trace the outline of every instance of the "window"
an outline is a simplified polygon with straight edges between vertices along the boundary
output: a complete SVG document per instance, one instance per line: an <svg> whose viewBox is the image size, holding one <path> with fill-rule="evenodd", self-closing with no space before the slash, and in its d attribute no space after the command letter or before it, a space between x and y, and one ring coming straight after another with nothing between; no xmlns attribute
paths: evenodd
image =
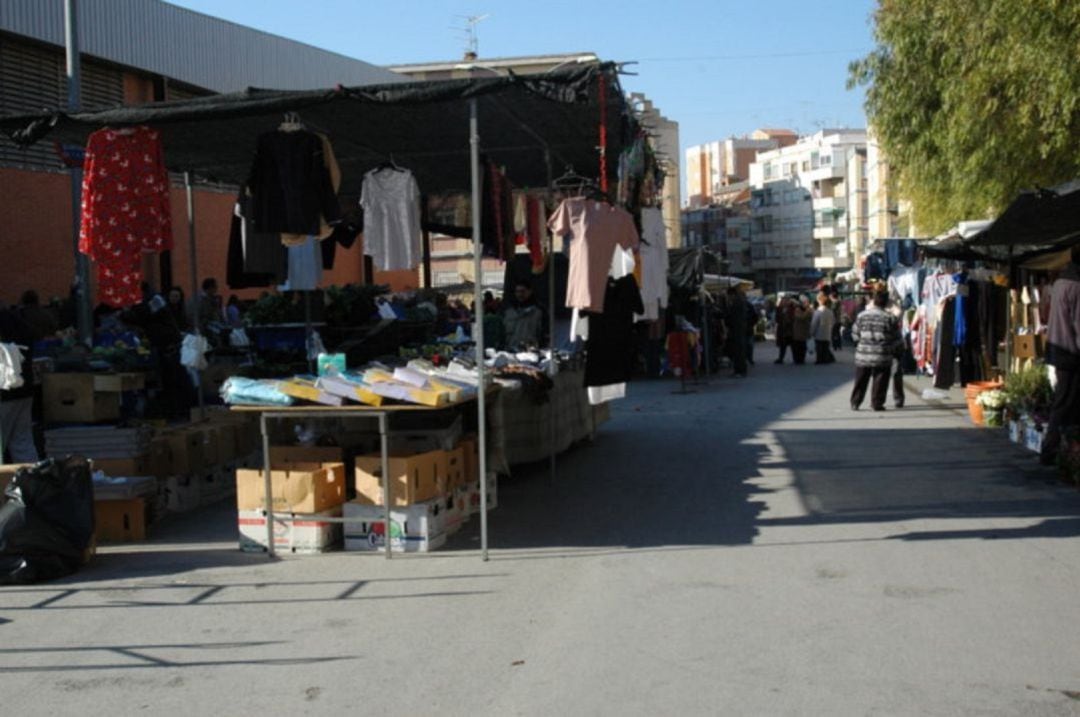
<svg viewBox="0 0 1080 717"><path fill-rule="evenodd" d="M455 272L443 272L435 272L433 276L433 286L438 287L447 286L459 283L461 277Z"/></svg>

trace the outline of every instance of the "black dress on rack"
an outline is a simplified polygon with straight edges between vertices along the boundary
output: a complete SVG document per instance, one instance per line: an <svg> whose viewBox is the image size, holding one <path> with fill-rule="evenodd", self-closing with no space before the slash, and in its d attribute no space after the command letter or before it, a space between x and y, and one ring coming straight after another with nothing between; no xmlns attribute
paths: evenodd
<svg viewBox="0 0 1080 717"><path fill-rule="evenodd" d="M589 320L589 334L586 345L585 386L601 386L624 383L630 380L634 371L636 353L634 349L634 314L644 314L643 301L635 279L632 275L617 280L609 279L606 287L603 313L582 312Z"/></svg>

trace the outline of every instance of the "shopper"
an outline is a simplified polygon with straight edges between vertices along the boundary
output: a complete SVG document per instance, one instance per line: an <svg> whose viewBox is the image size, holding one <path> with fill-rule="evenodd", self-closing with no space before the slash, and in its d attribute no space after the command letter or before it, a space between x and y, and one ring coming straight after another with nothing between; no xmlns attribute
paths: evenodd
<svg viewBox="0 0 1080 717"><path fill-rule="evenodd" d="M841 298L837 289L834 286L829 295L830 300L835 319L833 327L832 340L832 347L834 351L838 351L842 349L842 315L843 315Z"/></svg>
<svg viewBox="0 0 1080 717"><path fill-rule="evenodd" d="M0 391L0 436L3 450L10 456L11 463L34 463L40 459L34 440L32 423L34 392L32 360L30 348L34 340L33 329L27 325L15 311L3 307L0 311L0 341L18 346L22 359L21 371L22 385L5 391ZM4 462L1 455L0 462Z"/></svg>
<svg viewBox="0 0 1080 717"><path fill-rule="evenodd" d="M791 297L784 296L780 301L776 310L776 341L779 351L778 357L774 363L783 365L788 348L793 346L794 317L795 303ZM794 349L792 351L794 358Z"/></svg>
<svg viewBox="0 0 1080 717"><path fill-rule="evenodd" d="M900 344L895 354L891 368L891 382L894 407L898 409L903 407L905 403L905 397L903 381L905 355L908 349L907 341L901 329ZM899 305L894 302L890 301L888 311L897 320L898 326L903 327L903 312Z"/></svg>
<svg viewBox="0 0 1080 717"><path fill-rule="evenodd" d="M38 293L33 290L26 290L22 295L20 302L20 317L24 323L31 331L36 342L46 338L53 337L59 329L58 317L50 310L41 306Z"/></svg>
<svg viewBox="0 0 1080 717"><path fill-rule="evenodd" d="M533 348L539 347L543 321L543 313L537 305L533 297L532 288L527 281L520 280L514 283L514 298L503 310L503 321L507 346L512 349L523 348Z"/></svg>
<svg viewBox="0 0 1080 717"><path fill-rule="evenodd" d="M211 323L221 323L223 319L221 308L221 298L218 294L218 285L216 279L209 277L202 282L202 290L198 296L196 305L198 328L205 331Z"/></svg>
<svg viewBox="0 0 1080 717"><path fill-rule="evenodd" d="M1080 423L1080 245L1073 247L1070 261L1052 286L1049 322L1049 349L1047 361L1055 369L1056 381L1047 428L1043 439L1040 460L1045 465L1052 465L1056 462L1061 440L1061 432L1064 427Z"/></svg>
<svg viewBox="0 0 1080 717"><path fill-rule="evenodd" d="M727 302L726 311L728 342L727 340L728 354L732 362L733 376L741 378L746 376L748 368L746 351L747 345L746 337L748 331L749 317L746 300L737 287L730 287L727 291L726 298Z"/></svg>
<svg viewBox="0 0 1080 717"><path fill-rule="evenodd" d="M746 309L747 318L746 337L746 357L749 365L754 365L754 346L756 338L757 325L761 318L759 310L749 301L744 298L744 302Z"/></svg>
<svg viewBox="0 0 1080 717"><path fill-rule="evenodd" d="M226 306L225 315L226 321L229 327L234 329L243 327L243 317L239 298L235 295L231 295Z"/></svg>
<svg viewBox="0 0 1080 717"><path fill-rule="evenodd" d="M817 296L818 306L812 317L810 333L815 343L815 364L828 364L836 362L831 350L831 343L835 318L829 297L824 291Z"/></svg>
<svg viewBox="0 0 1080 717"><path fill-rule="evenodd" d="M890 375L894 359L901 343L899 326L896 318L885 311L888 301L888 295L881 291L874 295L872 303L856 318L852 332L856 343L855 362L855 381L851 396L851 410L859 410L872 378L871 406L874 411L884 411Z"/></svg>
<svg viewBox="0 0 1080 717"><path fill-rule="evenodd" d="M798 304L795 308L793 314L792 348L793 360L795 364L804 364L807 352L807 343L811 337L811 327L813 312L807 297L800 295Z"/></svg>
<svg viewBox="0 0 1080 717"><path fill-rule="evenodd" d="M174 286L168 291L167 302L167 308L177 329L182 333L190 331L190 323L185 302L185 296L182 288L178 286Z"/></svg>

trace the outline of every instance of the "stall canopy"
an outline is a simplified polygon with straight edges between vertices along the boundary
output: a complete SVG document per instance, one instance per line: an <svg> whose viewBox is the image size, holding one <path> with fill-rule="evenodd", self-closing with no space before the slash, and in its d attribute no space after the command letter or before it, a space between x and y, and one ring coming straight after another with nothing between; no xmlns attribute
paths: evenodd
<svg viewBox="0 0 1080 717"><path fill-rule="evenodd" d="M468 128L470 99L476 99L481 120L481 151L494 162L506 167L509 178L521 188L548 186L547 150L556 175L569 166L587 176L599 177L600 116L605 117L609 178L613 175L621 151L634 132L634 121L618 82L615 63L595 63L568 67L540 75L483 76L465 79L299 91L251 89L236 93L71 114L53 110L40 113L0 116L0 132L23 147L45 138L83 146L90 133L104 126L151 125L162 132L166 162L172 171L188 171L201 179L239 186L248 175L258 134L275 129L285 113L296 112L308 128L329 134L343 175L342 196L358 196L364 172L389 161L413 171L423 192L468 192L470 183Z"/></svg>
<svg viewBox="0 0 1080 717"><path fill-rule="evenodd" d="M1080 179L1050 188L1021 193L986 229L967 241L965 246L977 252L990 254L995 257L1007 257L1020 263L1038 256L1059 251L1080 241Z"/></svg>
<svg viewBox="0 0 1080 717"><path fill-rule="evenodd" d="M706 274L717 275L724 274L728 265L728 260L724 259L719 250L708 247L675 248L669 250L669 283L674 286L695 289L702 285Z"/></svg>

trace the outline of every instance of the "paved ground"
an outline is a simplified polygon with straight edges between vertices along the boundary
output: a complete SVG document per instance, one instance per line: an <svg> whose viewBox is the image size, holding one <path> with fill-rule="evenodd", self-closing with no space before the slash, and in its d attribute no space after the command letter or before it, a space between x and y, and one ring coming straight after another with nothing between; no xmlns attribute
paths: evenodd
<svg viewBox="0 0 1080 717"><path fill-rule="evenodd" d="M228 505L165 526L148 547L110 549L75 579L40 587L0 589L0 699L4 714L360 714L579 715L607 714L1080 715L1080 493L1059 483L995 431L972 429L958 406L930 406L913 396L902 411L852 413L848 407L849 352L837 366L775 366L761 352L748 380L722 378L683 396L662 382L636 384L595 441L565 455L553 485L543 465L499 486L501 506L492 514L493 560L482 564L474 551L476 522L444 554L395 560L343 554L271 562L235 551Z"/></svg>

